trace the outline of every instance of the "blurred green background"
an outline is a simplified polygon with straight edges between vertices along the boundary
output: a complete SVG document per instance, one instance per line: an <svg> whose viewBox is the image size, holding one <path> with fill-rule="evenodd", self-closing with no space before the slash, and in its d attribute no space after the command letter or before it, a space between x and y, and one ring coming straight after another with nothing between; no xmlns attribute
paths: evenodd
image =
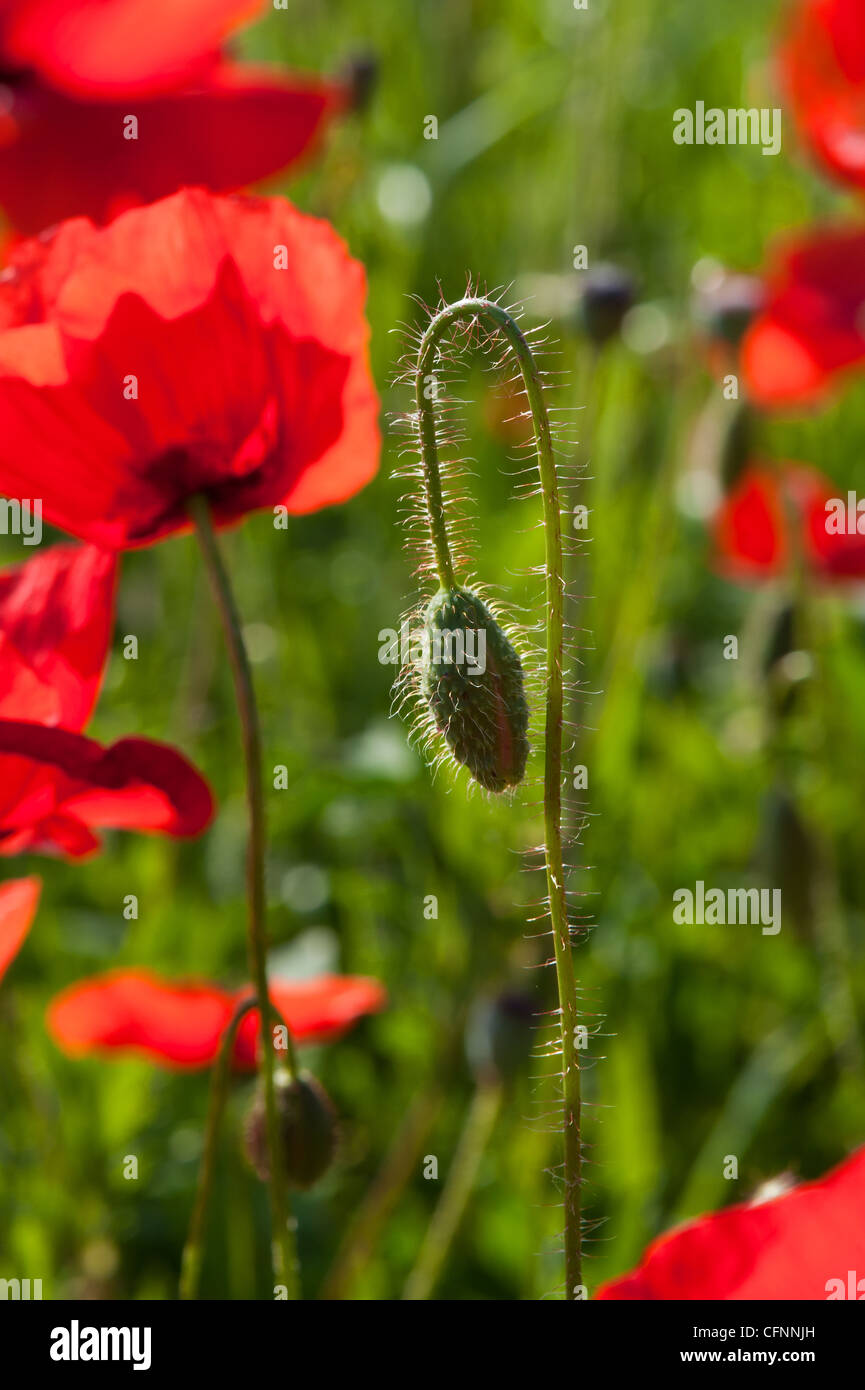
<svg viewBox="0 0 865 1390"><path fill-rule="evenodd" d="M766 673L765 644L784 592L735 587L717 576L686 472L707 463L705 422L721 394L692 345L689 309L693 266L708 256L740 268L758 267L773 236L843 208L844 199L807 169L787 120L783 154L771 160L752 147L692 150L672 143L672 110L683 105L777 105L771 63L778 12L743 0L707 7L684 0L591 0L586 12L560 0L305 0L246 31L240 51L311 71L335 71L353 57L374 57L380 74L369 108L332 129L322 156L279 189L336 225L369 272L373 364L386 418L410 404L391 380L418 297L460 297L468 274L529 298L526 321L550 318L572 462L592 477L574 497L593 508L581 623L595 634L582 671L593 697L577 762L588 765L591 822L581 855L596 926L576 956L587 1012L606 1016L586 1078L590 1287L634 1265L648 1240L675 1220L739 1199L782 1170L816 1177L864 1139L862 804L860 771L865 755L865 607L857 595L805 594L813 674L782 695ZM275 528L260 514L226 539L262 703L267 767L287 766L289 790L269 792L272 968L286 974L330 968L380 977L390 993L390 1009L306 1060L334 1097L344 1125L340 1162L318 1189L296 1201L305 1296L321 1292L352 1217L410 1111L425 1124L407 1183L351 1293L362 1298L399 1297L448 1169L474 1087L459 1037L464 1013L479 992L515 982L551 1008L545 944L529 938L524 848L538 840L535 786L511 801L466 794L465 780L431 775L389 712L393 669L378 663L379 636L416 596L397 518L404 485L391 479L401 438L388 424L380 477L350 504ZM68 982L121 963L237 984L246 978L243 781L230 677L193 539L180 539L124 558L113 655L91 733L104 740L135 732L179 744L213 780L220 812L210 834L192 846L118 835L88 864L7 861L5 876L41 873L46 887L36 926L0 990L0 1272L43 1279L44 1297L172 1298L192 1200L209 1077L167 1074L141 1062L68 1061L45 1036L44 1006ZM436 1296L455 1299L538 1298L560 1286L550 1113L553 1090L536 1063L506 1101ZM512 576L541 560L536 503L512 499L515 448L491 424L490 377L469 363L463 387L480 538L477 573L542 616L539 591ZM270 1296L265 1196L240 1157L239 1132L253 1083L237 1081L225 1127L203 1292L233 1299ZM817 418L765 425L765 452L815 462L845 489L865 486L865 402L859 389ZM576 244L636 275L641 303L624 336L593 356L576 328ZM674 926L671 893L699 879L713 886L781 886L786 915L777 937L749 927ZM439 1157L439 1182L423 1179L423 1155ZM723 660L725 635L740 636L739 661ZM122 638L138 635L139 660L123 660ZM139 920L122 917L126 894L139 895ZM139 1156L139 1180L123 1180L127 1154ZM739 1157L739 1180L723 1179L728 1154ZM438 140L423 140L426 116L438 117ZM438 920L423 917L428 894L438 895ZM3 541L4 561L21 560L17 542Z"/></svg>

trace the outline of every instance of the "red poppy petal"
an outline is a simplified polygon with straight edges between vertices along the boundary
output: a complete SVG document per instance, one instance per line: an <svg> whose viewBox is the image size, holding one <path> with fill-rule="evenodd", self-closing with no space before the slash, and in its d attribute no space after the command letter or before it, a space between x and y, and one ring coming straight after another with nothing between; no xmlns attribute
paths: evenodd
<svg viewBox="0 0 865 1390"><path fill-rule="evenodd" d="M222 192L236 190L284 170L305 155L343 99L338 87L311 79L293 79L279 73L225 64L213 70L202 85L179 92L131 101L84 102L30 82L20 82L11 92L11 104L0 122L0 201L18 231L30 235L67 218L84 215L100 223L129 208L160 199L187 184ZM136 138L126 138L130 114L137 120ZM43 179L32 178L35 166L46 172Z"/></svg>
<svg viewBox="0 0 865 1390"><path fill-rule="evenodd" d="M7 59L38 70L57 87L86 95L115 94L169 90L196 74L234 27L255 16L262 7L262 0L19 0L2 19L2 46Z"/></svg>
<svg viewBox="0 0 865 1390"><path fill-rule="evenodd" d="M301 215L281 199L224 199L194 189L123 215L101 231L80 220L65 224L41 253L30 243L19 249L0 295L0 319L13 326L0 334L0 485L8 495L40 496L49 522L111 548L145 544L188 526L187 501L194 492L207 495L218 523L228 524L255 508L284 504L304 512L348 497L369 479L378 463L377 404L367 362L364 273L327 224ZM123 387L131 372L138 396L127 399Z"/></svg>
<svg viewBox="0 0 865 1390"><path fill-rule="evenodd" d="M219 1042L234 1009L231 993L208 985L172 986L146 971L117 971L72 985L53 1000L47 1014L48 1029L61 1049L74 1055L92 1051L140 1055L178 1067L195 1068L210 1065L218 1053Z"/></svg>
<svg viewBox="0 0 865 1390"><path fill-rule="evenodd" d="M825 1177L764 1203L733 1207L698 1219L664 1236L650 1246L638 1271L604 1286L595 1297L605 1300L644 1298L663 1300L826 1300L832 1293L841 1296L833 1280L847 1287L849 1270L865 1272L865 1147Z"/></svg>
<svg viewBox="0 0 865 1390"><path fill-rule="evenodd" d="M834 484L817 470L804 464L780 463L772 467L751 465L724 501L715 518L715 536L719 568L733 580L759 580L782 572L792 561L795 554L819 577L831 583L865 578L865 534L827 531L827 504L835 496Z"/></svg>
<svg viewBox="0 0 865 1390"><path fill-rule="evenodd" d="M325 975L302 981L273 981L270 988L273 1002L285 1020L295 1041L299 1043L330 1042L340 1036L363 1016L380 1011L387 1003L387 994L382 985L373 978ZM257 1010L246 1017L238 1030L234 1063L241 1069L251 1069L255 1067L259 1030L259 1016Z"/></svg>
<svg viewBox="0 0 865 1390"><path fill-rule="evenodd" d="M0 718L19 719L80 731L88 720L99 691L111 636L117 563L112 555L95 547L59 545L37 554L21 565L0 571Z"/></svg>
<svg viewBox="0 0 865 1390"><path fill-rule="evenodd" d="M138 1053L171 1066L199 1067L211 1064L217 1057L222 1036L239 1001L249 995L249 990L233 993L202 984L170 984L147 971L117 971L75 984L55 998L48 1010L48 1027L60 1047L74 1054L93 1050ZM273 997L298 1042L323 1041L337 1037L362 1015L381 1009L387 997L378 982L358 977L327 976L305 982L273 982ZM247 1015L238 1031L234 1063L238 1070L253 1070L256 1063L257 1012Z"/></svg>
<svg viewBox="0 0 865 1390"><path fill-rule="evenodd" d="M829 385L830 377L809 352L808 346L787 329L771 321L759 320L747 330L742 346L742 360L750 398L758 405L768 409L786 404L817 400Z"/></svg>
<svg viewBox="0 0 865 1390"><path fill-rule="evenodd" d="M800 0L793 10L780 55L781 74L800 131L826 169L842 181L865 188L865 16L861 0Z"/></svg>
<svg viewBox="0 0 865 1390"><path fill-rule="evenodd" d="M90 831L103 827L165 833L179 838L201 834L213 815L213 800L207 784L186 759L174 749L147 739L125 738L107 748L77 733L18 721L0 720L0 854L16 853L26 848L55 848L77 857L95 846Z"/></svg>
<svg viewBox="0 0 865 1390"><path fill-rule="evenodd" d="M759 406L811 405L827 392L834 379L865 366L865 230L825 230L782 247L769 265L765 306L747 329L742 348L742 365L749 395Z"/></svg>
<svg viewBox="0 0 865 1390"><path fill-rule="evenodd" d="M742 476L722 504L715 518L715 541L721 569L735 579L764 579L782 571L787 563L788 547L783 503L776 474L770 470L752 466Z"/></svg>
<svg viewBox="0 0 865 1390"><path fill-rule="evenodd" d="M30 928L37 909L41 888L41 881L37 876L5 882L0 887L0 981L17 954Z"/></svg>

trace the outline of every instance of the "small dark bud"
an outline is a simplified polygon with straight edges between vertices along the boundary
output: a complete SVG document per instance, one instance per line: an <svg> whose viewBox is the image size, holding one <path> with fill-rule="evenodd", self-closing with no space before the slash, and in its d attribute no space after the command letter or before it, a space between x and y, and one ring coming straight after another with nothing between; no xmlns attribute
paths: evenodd
<svg viewBox="0 0 865 1390"><path fill-rule="evenodd" d="M482 599L467 589L456 588L437 592L424 612L425 645L420 684L435 721L455 758L484 789L498 793L519 783L524 776L529 749L527 736L528 716L521 661L510 641Z"/></svg>
<svg viewBox="0 0 865 1390"><path fill-rule="evenodd" d="M373 52L365 52L356 55L349 59L343 71L342 79L348 91L350 109L359 112L366 111L370 104L379 80L379 59Z"/></svg>
<svg viewBox="0 0 865 1390"><path fill-rule="evenodd" d="M632 276L622 268L610 263L603 263L585 272L582 281L582 291L579 306L579 317L582 328L595 343L602 344L619 332L625 315L634 303L635 284Z"/></svg>
<svg viewBox="0 0 865 1390"><path fill-rule="evenodd" d="M314 1185L332 1164L337 1144L337 1127L336 1114L329 1097L317 1079L306 1072L292 1080L286 1073L278 1072L275 1078L275 1089L284 1169L287 1180L294 1188L307 1189ZM245 1150L250 1163L261 1180L266 1182L269 1177L266 1110L263 1088L260 1084L247 1118L245 1132Z"/></svg>
<svg viewBox="0 0 865 1390"><path fill-rule="evenodd" d="M512 1083L526 1066L532 1048L535 1008L532 999L523 992L511 990L477 1000L470 1013L466 1035L466 1049L470 1065L479 1083L503 1082Z"/></svg>
<svg viewBox="0 0 865 1390"><path fill-rule="evenodd" d="M752 320L762 307L765 296L763 284L757 277L730 272L719 266L700 286L694 301L694 316L700 330L710 339L734 346L738 345Z"/></svg>

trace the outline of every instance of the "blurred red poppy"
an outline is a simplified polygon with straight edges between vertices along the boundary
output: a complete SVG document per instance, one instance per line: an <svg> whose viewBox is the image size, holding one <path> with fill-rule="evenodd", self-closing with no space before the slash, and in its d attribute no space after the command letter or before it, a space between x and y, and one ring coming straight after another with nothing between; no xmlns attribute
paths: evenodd
<svg viewBox="0 0 865 1390"><path fill-rule="evenodd" d="M34 555L23 564L0 571L0 718L21 719L73 730L83 730L97 698L111 636L117 564L114 556L93 546L58 545Z"/></svg>
<svg viewBox="0 0 865 1390"><path fill-rule="evenodd" d="M865 0L799 0L793 10L788 32L780 53L782 78L800 131L826 169L842 180L865 189Z"/></svg>
<svg viewBox="0 0 865 1390"><path fill-rule="evenodd" d="M137 0L2 0L0 7L0 47L10 67L33 69L57 88L80 94L107 93L116 95L167 90L198 76L232 30L264 9L262 0Z"/></svg>
<svg viewBox="0 0 865 1390"><path fill-rule="evenodd" d="M766 275L767 300L745 334L742 349L742 363L749 396L761 407L809 405L821 400L838 378L865 366L865 229L824 231L784 247L775 258Z"/></svg>
<svg viewBox="0 0 865 1390"><path fill-rule="evenodd" d="M41 888L41 881L36 876L23 879L8 881L0 885L0 981L17 954L30 928L37 909Z"/></svg>
<svg viewBox="0 0 865 1390"><path fill-rule="evenodd" d="M240 1001L248 995L248 989L234 992L207 984L172 984L145 970L117 970L73 985L52 1000L47 1017L49 1030L60 1048L73 1055L89 1052L141 1055L170 1068L201 1068L215 1062L223 1033ZM338 1037L364 1015L380 1010L386 1003L386 991L376 980L362 977L324 975L308 980L271 980L271 998L298 1043L328 1042ZM233 1061L236 1070L254 1070L260 1016L254 1010L245 1017L238 1030Z"/></svg>
<svg viewBox="0 0 865 1390"><path fill-rule="evenodd" d="M167 196L185 185L203 186L216 192L228 192L259 181L287 168L312 150L327 121L345 102L344 92L334 83L285 75L269 69L225 62L214 66L193 86L176 92L138 95L110 100L83 100L52 89L31 74L0 78L0 203L17 231L30 236L68 217L86 216L101 224L126 209Z"/></svg>
<svg viewBox="0 0 865 1390"><path fill-rule="evenodd" d="M804 1184L774 1199L750 1205L740 1205L700 1218L665 1235L650 1246L638 1270L603 1286L595 1296L601 1300L820 1300L865 1297L865 1147L820 1180Z"/></svg>
<svg viewBox="0 0 865 1390"><path fill-rule="evenodd" d="M828 582L865 580L865 536L855 531L837 533L827 529L827 503L838 494L832 483L815 469L799 464L766 465L757 463L748 467L725 499L715 517L715 538L720 569L730 578L743 581L763 580L784 573L797 557L815 575Z"/></svg>
<svg viewBox="0 0 865 1390"><path fill-rule="evenodd" d="M146 208L131 210L100 231L83 219L65 223L49 241L22 243L0 283L0 458L0 488L8 497L41 497L46 520L81 537L115 549L145 544L188 527L187 505L192 494L205 494L218 525L236 521L252 509L282 505L292 512L307 512L352 496L374 474L378 460L377 401L368 366L364 272L327 223L302 215L281 199L219 198L190 189Z"/></svg>
<svg viewBox="0 0 865 1390"><path fill-rule="evenodd" d="M125 738L107 748L79 733L6 718L0 721L0 856L35 850L53 850L77 859L100 847L95 830L108 827L188 837L201 833L212 819L213 803L207 783L179 752L168 746L142 738Z"/></svg>
<svg viewBox="0 0 865 1390"><path fill-rule="evenodd" d="M68 217L85 215L101 222L129 208L167 195L188 184L223 192L237 189L285 169L310 150L328 120L352 100L343 84L223 60L219 47L229 32L264 8L260 0L25 0L0 0L0 201L18 231L28 236Z"/></svg>

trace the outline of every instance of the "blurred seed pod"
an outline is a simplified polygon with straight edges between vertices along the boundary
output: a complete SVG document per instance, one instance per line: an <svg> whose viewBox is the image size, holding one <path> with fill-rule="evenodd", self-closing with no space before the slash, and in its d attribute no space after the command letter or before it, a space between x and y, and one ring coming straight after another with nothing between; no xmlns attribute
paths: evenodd
<svg viewBox="0 0 865 1390"><path fill-rule="evenodd" d="M294 1188L307 1189L314 1185L330 1167L337 1147L338 1131L336 1115L332 1102L318 1080L308 1073L302 1073L294 1080L282 1071L275 1076L275 1088L284 1171L288 1181ZM268 1181L269 1169L265 1098L260 1084L245 1123L245 1149L249 1162L262 1181Z"/></svg>
<svg viewBox="0 0 865 1390"><path fill-rule="evenodd" d="M523 781L529 749L527 734L529 714L525 696L522 665L517 652L486 604L469 589L454 588L436 593L424 612L425 647L421 671L421 689L438 730L442 733L455 759L487 790L498 793Z"/></svg>
<svg viewBox="0 0 865 1390"><path fill-rule="evenodd" d="M495 995L480 997L471 1008L466 1031L466 1050L469 1063L479 1084L513 1083L526 1066L531 1052L536 1009L528 993L516 990L505 990Z"/></svg>
<svg viewBox="0 0 865 1390"><path fill-rule="evenodd" d="M349 94L349 106L352 111L363 112L368 109L378 84L380 68L378 56L371 51L356 54L349 58L342 72L342 80Z"/></svg>
<svg viewBox="0 0 865 1390"><path fill-rule="evenodd" d="M761 854L772 887L780 888L784 915L803 933L811 931L814 922L818 852L814 838L800 816L793 797L786 787L779 783L768 792L764 803Z"/></svg>
<svg viewBox="0 0 865 1390"><path fill-rule="evenodd" d="M733 347L738 345L754 316L761 310L765 297L764 285L758 277L732 272L715 262L701 262L694 272L696 290L693 302L693 316L699 331L710 341Z"/></svg>
<svg viewBox="0 0 865 1390"><path fill-rule="evenodd" d="M584 272L581 282L581 292L578 308L578 321L584 332L599 346L619 333L625 315L633 305L635 297L635 281L628 271L612 263L602 263Z"/></svg>

